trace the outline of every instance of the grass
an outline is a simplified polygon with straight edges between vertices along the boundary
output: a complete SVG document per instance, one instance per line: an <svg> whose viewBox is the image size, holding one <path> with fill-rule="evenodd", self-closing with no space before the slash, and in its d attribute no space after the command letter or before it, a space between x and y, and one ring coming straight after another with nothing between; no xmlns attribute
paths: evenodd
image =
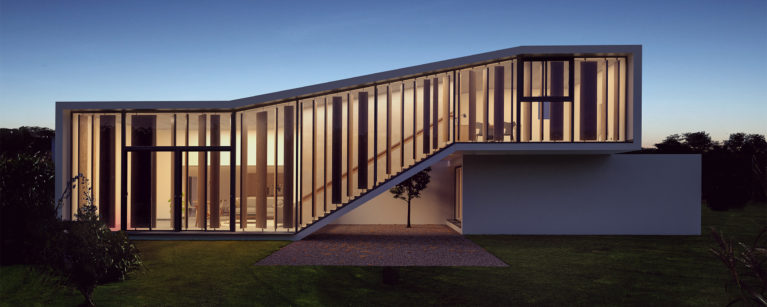
<svg viewBox="0 0 767 307"><path fill-rule="evenodd" d="M767 206L760 204L733 211L715 212L703 207L703 236L472 236L468 237L509 264L507 268L446 267L412 267L400 269L400 284L392 286L381 284L381 267L257 267L252 264L289 242L242 242L146 241L136 242L145 260L145 268L124 282L99 286L94 294L95 304L107 306L180 305L426 305L687 305L726 305L728 298L722 287L727 277L724 267L706 250L714 244L707 232L712 225L724 231L726 236L749 242L767 222ZM27 305L77 305L83 301L79 293L55 284L55 280L22 266L0 267L0 306Z"/></svg>

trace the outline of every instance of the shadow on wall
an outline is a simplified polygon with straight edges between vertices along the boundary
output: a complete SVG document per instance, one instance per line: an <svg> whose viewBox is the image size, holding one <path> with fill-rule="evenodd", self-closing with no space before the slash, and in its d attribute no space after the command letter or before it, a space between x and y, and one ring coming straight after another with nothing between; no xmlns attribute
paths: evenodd
<svg viewBox="0 0 767 307"><path fill-rule="evenodd" d="M411 220L412 224L444 224L447 219L453 218L453 167L448 165L448 161L440 161L431 166L432 170L430 173L431 181L423 192L421 198L413 200L412 205ZM396 199L387 191L337 219L333 224L406 224L407 218L407 204L401 200Z"/></svg>

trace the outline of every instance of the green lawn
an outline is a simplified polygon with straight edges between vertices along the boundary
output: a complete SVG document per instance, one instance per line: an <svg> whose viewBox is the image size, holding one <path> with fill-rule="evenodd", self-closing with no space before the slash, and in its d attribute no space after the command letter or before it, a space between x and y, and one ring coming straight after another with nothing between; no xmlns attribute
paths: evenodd
<svg viewBox="0 0 767 307"><path fill-rule="evenodd" d="M713 243L708 234L708 226L714 226L723 230L727 236L750 241L767 221L767 207L763 204L749 206L740 211L713 212L703 207L703 236L469 236L476 242L509 264L509 268L418 267L400 269L401 284L390 286L380 284L381 268L369 267L257 267L252 264L289 242L244 242L142 241L137 243L145 261L145 269L127 281L98 287L94 296L96 304L105 306L186 305L420 305L428 304L481 305L726 305L727 299L722 287L726 277L725 269L707 250ZM76 305L82 302L79 293L53 284L49 278L21 266L0 267L0 305Z"/></svg>

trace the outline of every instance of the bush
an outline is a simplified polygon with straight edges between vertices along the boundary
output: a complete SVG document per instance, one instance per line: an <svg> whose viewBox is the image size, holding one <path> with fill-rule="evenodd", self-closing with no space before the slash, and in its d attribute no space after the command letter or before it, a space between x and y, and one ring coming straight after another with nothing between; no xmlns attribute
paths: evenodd
<svg viewBox="0 0 767 307"><path fill-rule="evenodd" d="M717 210L721 211L736 208L743 208L751 198L751 161L738 156L732 153L721 150L717 150L703 156L703 164L707 175L704 179L702 188L708 205L712 210Z"/></svg>
<svg viewBox="0 0 767 307"><path fill-rule="evenodd" d="M763 236L767 233L767 227L764 227L752 244L747 245L738 241L737 246L730 240L725 239L723 234L711 227L711 233L717 245L709 250L716 256L717 256L726 268L730 276L729 280L725 285L725 290L734 298L728 305L728 306L739 301L745 304L767 305L767 299L764 297L767 292L767 269L764 268L767 261L767 237Z"/></svg>
<svg viewBox="0 0 767 307"><path fill-rule="evenodd" d="M48 153L41 152L31 153L0 153L0 264L4 265L15 264L40 264L43 260L41 253L49 236L58 223L56 208L54 204L54 167Z"/></svg>
<svg viewBox="0 0 767 307"><path fill-rule="evenodd" d="M712 141L708 133L700 132L669 135L663 142L655 144L657 151L644 150L640 153L685 154L692 154L696 153L702 155L702 198L706 200L709 207L714 210L724 210L744 207L750 199L759 202L767 200L767 142L764 135L757 134L735 133L731 134L729 139L720 143Z"/></svg>
<svg viewBox="0 0 767 307"><path fill-rule="evenodd" d="M55 133L52 129L37 127L21 127L17 129L0 128L0 265L19 264L41 264L44 260L42 255L47 239L57 224L57 214L54 199L54 166L51 157L51 146Z"/></svg>
<svg viewBox="0 0 767 307"><path fill-rule="evenodd" d="M66 283L80 291L85 298L87 304L93 305L92 297L93 291L97 285L124 280L130 272L141 266L141 260L137 249L122 231L112 232L104 222L100 220L95 206L89 204L81 207L76 215L78 221L64 222L60 230L52 239L54 252L50 254L51 258L52 269L63 277Z"/></svg>

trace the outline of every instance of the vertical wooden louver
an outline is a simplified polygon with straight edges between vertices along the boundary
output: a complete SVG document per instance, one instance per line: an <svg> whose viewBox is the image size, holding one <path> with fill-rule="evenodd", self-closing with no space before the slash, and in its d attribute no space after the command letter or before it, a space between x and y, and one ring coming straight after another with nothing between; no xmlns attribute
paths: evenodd
<svg viewBox="0 0 767 307"><path fill-rule="evenodd" d="M432 126L431 128L433 132L432 135L432 148L435 149L439 148L439 109L439 78L433 78L432 83Z"/></svg>
<svg viewBox="0 0 767 307"><path fill-rule="evenodd" d="M445 76L443 80L442 95L443 99L441 100L442 108L441 118L443 119L443 123L440 126L442 131L440 134L442 140L441 141L440 145L449 141L450 131L450 117L451 113L450 106L450 84L451 84L449 76Z"/></svg>
<svg viewBox="0 0 767 307"><path fill-rule="evenodd" d="M293 210L294 202L293 198L294 158L294 106L284 106L284 140L283 159L284 163L283 170L283 211L282 215L283 223L283 227L288 228L293 227Z"/></svg>
<svg viewBox="0 0 767 307"><path fill-rule="evenodd" d="M133 151L131 155L131 227L136 228L152 227L154 223L153 218L155 197L154 153L150 151ZM131 125L131 146L155 146L155 141L156 115L133 115Z"/></svg>
<svg viewBox="0 0 767 307"><path fill-rule="evenodd" d="M248 129L246 117L246 113L242 112L240 121L241 125L241 142L240 187L240 228L244 229L247 228L248 202L249 191L248 186Z"/></svg>
<svg viewBox="0 0 767 307"><path fill-rule="evenodd" d="M581 82L580 93L580 136L582 140L596 140L597 136L597 61L583 61L581 64L580 84Z"/></svg>
<svg viewBox="0 0 767 307"><path fill-rule="evenodd" d="M367 189L368 183L367 184L368 174L368 152L368 93L363 91L358 93L358 153L358 183L357 187L360 189Z"/></svg>
<svg viewBox="0 0 767 307"><path fill-rule="evenodd" d="M391 139L392 135L392 108L391 89L388 85L386 88L386 141L385 139L386 147L386 160L385 158L386 164L385 170L387 175L391 175L392 171L391 155L392 145Z"/></svg>
<svg viewBox="0 0 767 307"><path fill-rule="evenodd" d="M503 120L504 110L504 67L499 65L494 67L493 108L493 139L496 141L503 141L503 134L504 124Z"/></svg>
<svg viewBox="0 0 767 307"><path fill-rule="evenodd" d="M560 101L550 102L550 140L555 141L562 141L564 136L563 130L564 122L564 102ZM564 62L559 61L555 61L549 63L551 72L549 88L550 90L550 96L556 97L560 97L564 95Z"/></svg>
<svg viewBox="0 0 767 307"><path fill-rule="evenodd" d="M342 184L341 184L342 168L342 97L338 96L334 96L332 99L332 151L331 156L332 162L331 169L331 204L342 204Z"/></svg>
<svg viewBox="0 0 767 307"><path fill-rule="evenodd" d="M431 84L429 79L424 79L422 92L423 96L422 102L423 102L423 114L422 126L423 136L422 147L423 145L422 152L424 154L428 154L430 151L431 129L430 128L430 111L431 105L430 94Z"/></svg>
<svg viewBox="0 0 767 307"><path fill-rule="evenodd" d="M116 134L115 125L115 115L100 115L100 140L99 144L100 148L99 163L99 213L101 220L105 222L110 228L115 226L115 144L115 138Z"/></svg>
<svg viewBox="0 0 767 307"><path fill-rule="evenodd" d="M87 193L87 182L89 175L89 169L90 163L88 163L88 132L88 115L78 115L78 128L77 167L78 175L84 176L78 180L77 190L78 188L77 199L77 207L75 210L75 214L79 208L87 204L86 191Z"/></svg>
<svg viewBox="0 0 767 307"><path fill-rule="evenodd" d="M180 206L181 191L180 184L181 176L179 175L180 167L180 159L177 159L180 153L174 151L170 153L170 165L171 169L170 176L171 197L169 201L171 210L170 215L171 227L176 231L180 231L180 219L177 219L177 212L180 212L177 207L177 201ZM177 129L177 116L175 113L172 117L172 124L170 132L171 138L171 146L177 146L177 137L176 133Z"/></svg>
<svg viewBox="0 0 767 307"><path fill-rule="evenodd" d="M256 203L256 228L266 228L267 200L267 135L268 113L264 111L256 113L256 168L255 185L256 189L255 193Z"/></svg>
<svg viewBox="0 0 767 307"><path fill-rule="evenodd" d="M350 198L353 194L354 187L353 176L353 140L353 128L354 126L352 122L353 114L353 104L351 98L352 98L350 93L347 93L347 117L345 125L346 127L346 168L347 172L346 189L346 196Z"/></svg>
<svg viewBox="0 0 767 307"><path fill-rule="evenodd" d="M468 130L469 141L472 142L476 141L477 137L476 132L476 83L476 78L474 70L469 70L468 73L468 83L467 81L469 95L468 108L469 112L468 117Z"/></svg>
<svg viewBox="0 0 767 307"><path fill-rule="evenodd" d="M614 62L613 77L612 76L614 86L612 87L613 91L612 100L613 100L612 117L612 126L613 132L611 140L613 141L617 141L620 139L619 134L619 126L620 118L619 120L620 108L620 61L616 59Z"/></svg>
<svg viewBox="0 0 767 307"><path fill-rule="evenodd" d="M212 228L220 228L220 191L221 187L220 180L220 151L210 151L210 167L209 184L208 186L210 190L209 201L209 226ZM211 146L220 146L220 115L210 115L210 122L211 126L210 131L210 136Z"/></svg>
<svg viewBox="0 0 767 307"><path fill-rule="evenodd" d="M202 228L206 228L207 210L207 169L208 165L207 156L207 152L201 151L197 153L198 155L198 163L197 170L198 174L197 179L197 187L196 224L197 227ZM206 146L207 142L206 138L207 128L207 115L199 115L198 120L198 146Z"/></svg>

